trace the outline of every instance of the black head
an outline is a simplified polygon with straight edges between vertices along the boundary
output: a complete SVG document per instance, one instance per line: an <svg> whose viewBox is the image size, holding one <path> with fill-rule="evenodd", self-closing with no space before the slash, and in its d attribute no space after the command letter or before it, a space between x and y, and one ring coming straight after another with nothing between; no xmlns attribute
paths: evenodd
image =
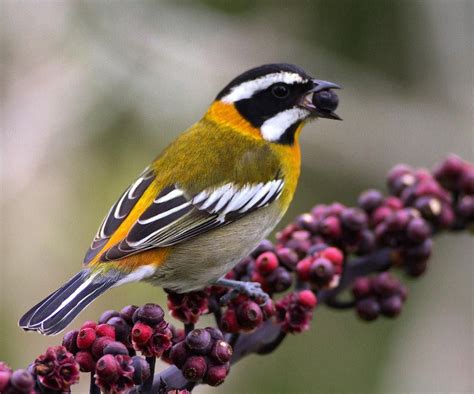
<svg viewBox="0 0 474 394"><path fill-rule="evenodd" d="M295 131L301 123L308 118L321 117L335 119L340 118L333 112L338 104L337 95L329 89L340 87L329 82L314 79L298 66L287 64L268 64L247 71L235 78L217 95L216 100L229 104L233 104L240 114L255 127L260 128L262 137L270 141L289 144L293 143Z"/></svg>

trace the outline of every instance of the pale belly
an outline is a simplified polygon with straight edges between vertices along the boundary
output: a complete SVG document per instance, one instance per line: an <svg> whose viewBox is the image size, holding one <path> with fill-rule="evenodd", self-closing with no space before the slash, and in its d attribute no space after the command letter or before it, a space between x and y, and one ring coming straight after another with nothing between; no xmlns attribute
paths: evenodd
<svg viewBox="0 0 474 394"><path fill-rule="evenodd" d="M178 292L186 292L201 289L211 284L231 270L240 260L248 255L274 228L280 220L282 215L276 203L268 207L259 210L235 222L224 227L199 236L182 244L175 246L166 261L158 268L153 276L147 279L150 283Z"/></svg>

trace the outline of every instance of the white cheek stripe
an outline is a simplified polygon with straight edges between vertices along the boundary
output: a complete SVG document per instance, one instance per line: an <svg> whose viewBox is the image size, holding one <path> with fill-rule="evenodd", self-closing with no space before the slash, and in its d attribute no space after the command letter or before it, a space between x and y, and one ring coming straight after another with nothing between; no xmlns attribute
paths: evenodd
<svg viewBox="0 0 474 394"><path fill-rule="evenodd" d="M298 121L304 119L309 115L309 111L301 108L294 107L294 108L287 110L281 112L269 119L264 122L261 127L261 133L264 139L268 141L278 141L286 130L292 125Z"/></svg>
<svg viewBox="0 0 474 394"><path fill-rule="evenodd" d="M299 74L288 72L280 72L278 73L269 74L254 80L244 82L232 88L230 92L220 100L223 102L228 103L233 103L240 100L250 98L256 93L269 87L275 83L282 82L288 84L307 82Z"/></svg>

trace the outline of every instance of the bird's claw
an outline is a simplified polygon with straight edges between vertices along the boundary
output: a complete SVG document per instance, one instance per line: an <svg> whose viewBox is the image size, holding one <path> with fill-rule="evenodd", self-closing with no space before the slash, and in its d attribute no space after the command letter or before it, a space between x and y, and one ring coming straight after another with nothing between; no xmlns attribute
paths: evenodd
<svg viewBox="0 0 474 394"><path fill-rule="evenodd" d="M220 304L224 306L230 303L230 302L241 294L244 294L250 298L254 300L260 305L264 305L270 298L268 294L264 291L262 289L260 284L255 282L244 282L236 281L232 285L232 290L222 296L220 300Z"/></svg>

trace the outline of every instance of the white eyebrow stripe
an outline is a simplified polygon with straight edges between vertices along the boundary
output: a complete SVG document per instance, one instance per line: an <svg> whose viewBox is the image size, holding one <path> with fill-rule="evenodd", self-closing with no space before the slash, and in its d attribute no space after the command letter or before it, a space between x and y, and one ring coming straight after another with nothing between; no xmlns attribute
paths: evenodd
<svg viewBox="0 0 474 394"><path fill-rule="evenodd" d="M298 121L304 119L309 115L309 111L298 107L295 107L290 109L280 112L271 118L265 121L260 128L263 138L268 141L278 141L286 130L292 125Z"/></svg>
<svg viewBox="0 0 474 394"><path fill-rule="evenodd" d="M277 73L269 74L250 81L247 81L233 87L228 94L221 98L221 101L227 103L233 103L240 100L250 98L256 93L269 87L275 83L280 82L287 83L285 84L301 83L308 82L301 75L291 72L279 72Z"/></svg>

